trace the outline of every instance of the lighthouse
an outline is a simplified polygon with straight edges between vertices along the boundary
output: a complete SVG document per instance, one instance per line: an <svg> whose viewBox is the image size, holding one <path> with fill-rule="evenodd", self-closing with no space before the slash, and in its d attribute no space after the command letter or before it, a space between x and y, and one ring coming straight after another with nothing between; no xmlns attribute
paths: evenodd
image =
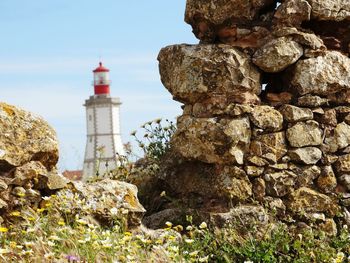
<svg viewBox="0 0 350 263"><path fill-rule="evenodd" d="M93 82L94 90L94 94L89 99L85 101L87 130L87 138L83 170L83 176L82 180L86 181L93 176L101 176L115 168L118 164L117 159L117 155L124 155L124 150L121 137L120 128L120 110L121 102L119 98L110 96L110 85L109 70L100 62L98 67L93 72L94 78Z"/></svg>

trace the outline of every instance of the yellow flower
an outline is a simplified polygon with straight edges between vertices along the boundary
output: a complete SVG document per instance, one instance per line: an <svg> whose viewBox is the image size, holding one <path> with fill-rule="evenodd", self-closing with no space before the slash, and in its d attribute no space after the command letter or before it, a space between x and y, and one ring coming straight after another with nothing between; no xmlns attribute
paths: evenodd
<svg viewBox="0 0 350 263"><path fill-rule="evenodd" d="M0 232L5 233L3 232L8 232L8 228L4 227L0 227Z"/></svg>
<svg viewBox="0 0 350 263"><path fill-rule="evenodd" d="M200 229L204 229L207 228L207 224L204 222L202 222L199 226Z"/></svg>
<svg viewBox="0 0 350 263"><path fill-rule="evenodd" d="M41 208L36 210L38 211L36 212L40 213L46 210L44 209L46 208Z"/></svg>
<svg viewBox="0 0 350 263"><path fill-rule="evenodd" d="M132 235L131 232L124 232L124 235L127 236L131 236Z"/></svg>
<svg viewBox="0 0 350 263"><path fill-rule="evenodd" d="M10 215L16 217L18 217L22 214L18 211L14 211L10 213Z"/></svg>
<svg viewBox="0 0 350 263"><path fill-rule="evenodd" d="M192 257L196 257L198 255L198 251L194 251L188 254Z"/></svg>
<svg viewBox="0 0 350 263"><path fill-rule="evenodd" d="M59 220L58 225L63 226L65 226L65 222L64 221L60 221Z"/></svg>
<svg viewBox="0 0 350 263"><path fill-rule="evenodd" d="M165 224L167 227L171 228L173 224L171 222L167 221Z"/></svg>
<svg viewBox="0 0 350 263"><path fill-rule="evenodd" d="M12 240L9 244L11 248L16 248L17 244L17 243L13 241Z"/></svg>

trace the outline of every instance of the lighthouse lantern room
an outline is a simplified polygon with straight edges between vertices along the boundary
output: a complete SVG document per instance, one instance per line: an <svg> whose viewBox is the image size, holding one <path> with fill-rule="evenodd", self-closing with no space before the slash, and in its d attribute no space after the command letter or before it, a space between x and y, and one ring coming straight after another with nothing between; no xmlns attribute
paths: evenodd
<svg viewBox="0 0 350 263"><path fill-rule="evenodd" d="M110 96L110 88L109 69L105 68L100 61L99 67L93 70L94 78L93 84L94 88L94 94L89 99L85 101L87 129L87 138L83 170L83 180L85 181L94 176L101 176L107 172L113 170L118 164L117 159L117 155L124 155L124 150L121 137L120 128L120 107L121 103L119 98Z"/></svg>

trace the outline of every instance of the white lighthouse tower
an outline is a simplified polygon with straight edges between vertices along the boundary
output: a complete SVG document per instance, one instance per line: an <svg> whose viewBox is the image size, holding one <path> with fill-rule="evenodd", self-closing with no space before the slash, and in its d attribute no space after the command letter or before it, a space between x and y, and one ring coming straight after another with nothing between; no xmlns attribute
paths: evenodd
<svg viewBox="0 0 350 263"><path fill-rule="evenodd" d="M105 174L105 172L115 168L118 164L116 159L117 154L124 155L124 150L121 138L120 129L120 107L121 103L119 98L112 98L110 95L110 88L109 69L105 68L100 61L99 66L93 71L94 75L94 95L85 101L87 129L87 139L83 170L83 180L86 181L92 176Z"/></svg>

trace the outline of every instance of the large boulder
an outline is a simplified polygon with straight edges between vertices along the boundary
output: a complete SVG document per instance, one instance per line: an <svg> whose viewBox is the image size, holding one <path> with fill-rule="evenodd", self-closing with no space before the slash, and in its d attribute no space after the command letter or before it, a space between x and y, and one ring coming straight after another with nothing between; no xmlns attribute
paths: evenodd
<svg viewBox="0 0 350 263"><path fill-rule="evenodd" d="M174 99L187 104L193 104L212 96L223 95L227 96L227 103L232 102L241 102L239 94L246 92L257 95L260 94L261 89L260 78L260 74L256 67L252 64L248 55L234 48L227 45L174 45L162 49L158 56L161 79L164 85L169 91L173 95Z"/></svg>
<svg viewBox="0 0 350 263"><path fill-rule="evenodd" d="M327 51L324 55L299 61L296 65L292 79L291 84L300 95L310 94L319 95L328 95L331 93L335 93L344 90L350 89L350 58L336 51Z"/></svg>
<svg viewBox="0 0 350 263"><path fill-rule="evenodd" d="M4 103L0 103L0 126L1 130L0 137L0 170L3 171L19 166L31 161L39 161L50 171L56 164L58 160L58 144L55 131L51 128L47 122L40 117L16 107Z"/></svg>
<svg viewBox="0 0 350 263"><path fill-rule="evenodd" d="M285 0L277 9L274 15L275 20L279 24L295 26L300 26L302 22L310 20L311 16L311 7L307 0Z"/></svg>

